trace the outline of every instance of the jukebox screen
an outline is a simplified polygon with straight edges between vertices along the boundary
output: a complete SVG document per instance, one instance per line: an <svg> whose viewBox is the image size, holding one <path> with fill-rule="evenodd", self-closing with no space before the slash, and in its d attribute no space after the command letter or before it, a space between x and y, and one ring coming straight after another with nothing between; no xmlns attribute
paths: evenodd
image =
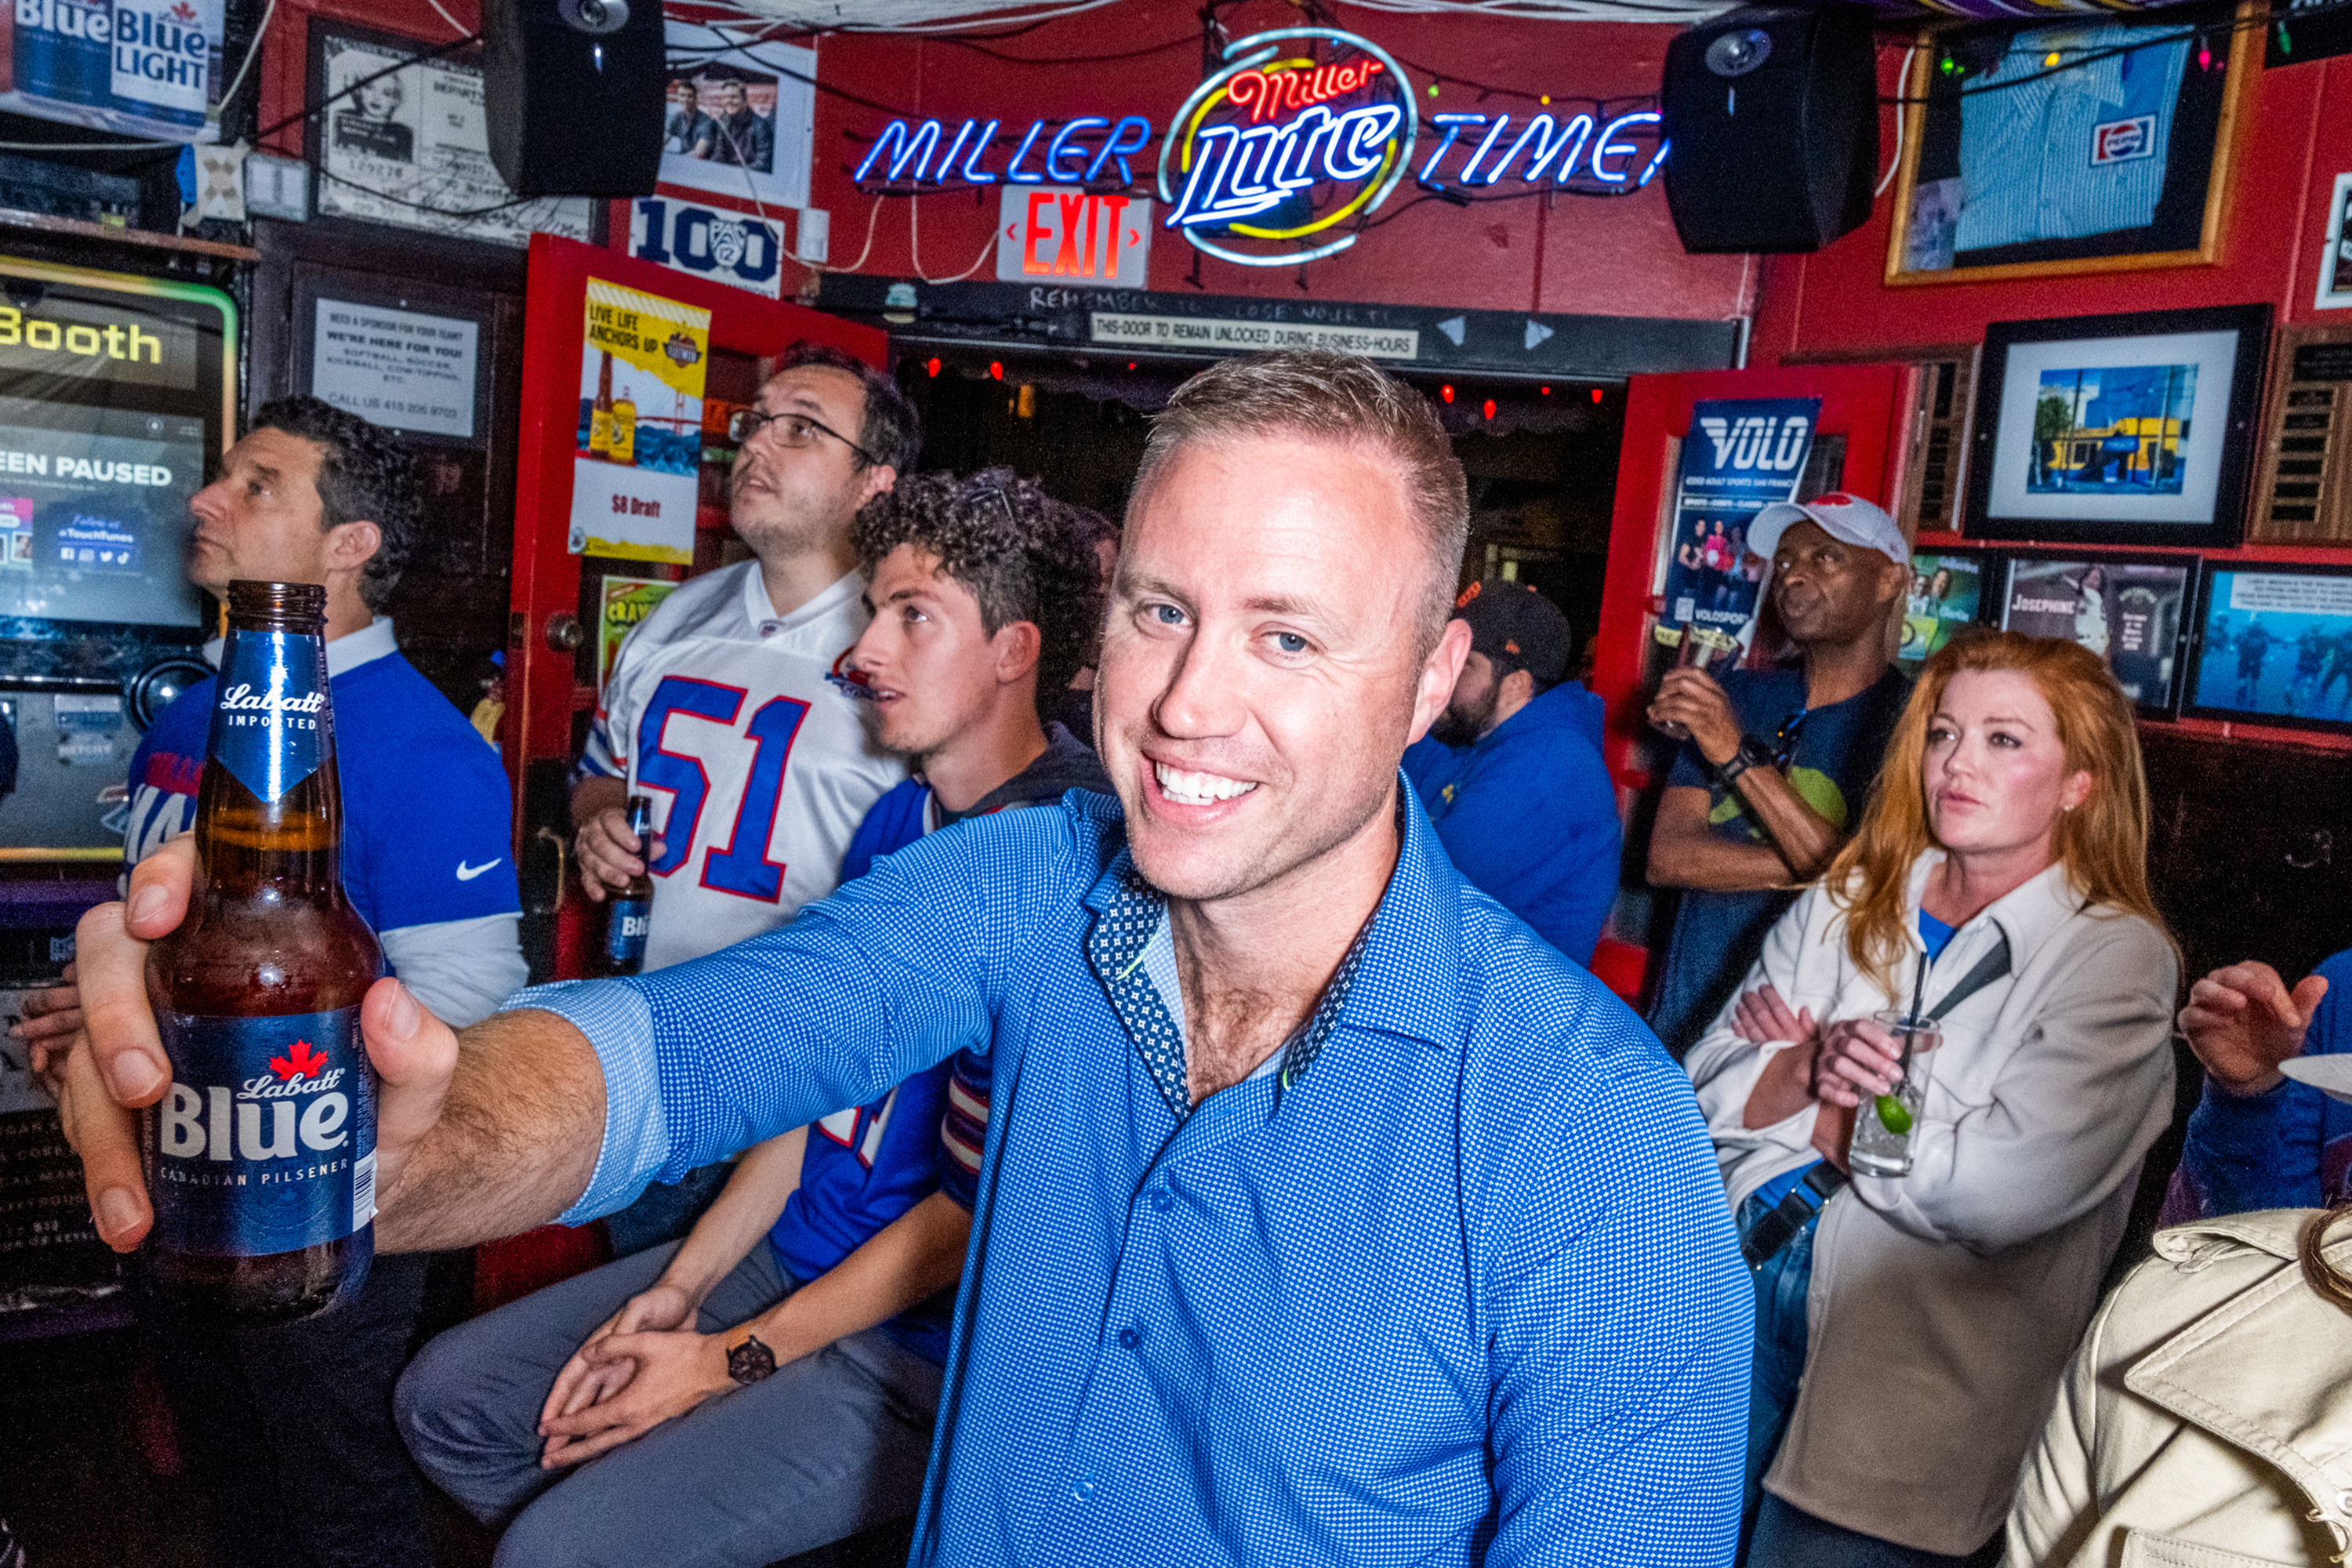
<svg viewBox="0 0 2352 1568"><path fill-rule="evenodd" d="M227 426L235 307L216 290L174 282L48 266L0 258L0 617L157 626L197 626L203 603L183 575L183 556L192 522L186 503L205 483Z"/></svg>

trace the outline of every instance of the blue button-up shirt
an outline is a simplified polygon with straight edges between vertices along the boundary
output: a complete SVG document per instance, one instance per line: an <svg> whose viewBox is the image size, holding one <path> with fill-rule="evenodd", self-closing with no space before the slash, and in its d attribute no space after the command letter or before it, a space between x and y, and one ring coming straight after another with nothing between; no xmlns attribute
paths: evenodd
<svg viewBox="0 0 2352 1568"><path fill-rule="evenodd" d="M1739 1505L1752 1301L1706 1135L1686 1081L1630 1011L1454 870L1409 796L1400 863L1349 964L1282 1064L1192 1106L1182 1088L1182 1012L1146 960L1163 906L1133 872L1115 801L1074 791L1059 808L1003 814L911 845L781 930L647 977L541 989L516 1001L572 1018L603 1058L609 1117L597 1167L571 1222L616 1209L641 1189L884 1090L962 1047L993 1055L992 1120L915 1558L916 1563L1574 1563L1603 1568L1728 1563Z"/></svg>

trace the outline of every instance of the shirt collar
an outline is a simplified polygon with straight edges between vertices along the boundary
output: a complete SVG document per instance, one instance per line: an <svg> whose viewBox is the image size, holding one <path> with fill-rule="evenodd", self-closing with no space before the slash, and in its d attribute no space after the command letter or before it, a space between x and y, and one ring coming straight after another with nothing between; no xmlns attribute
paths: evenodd
<svg viewBox="0 0 2352 1568"><path fill-rule="evenodd" d="M1458 1038L1458 1010L1450 979L1455 969L1461 881L1437 843L1425 814L1407 784L1400 783L1398 809L1403 836L1398 863L1380 902L1342 958L1307 1024L1282 1048L1281 1083L1286 1089L1307 1071L1341 1023L1446 1047ZM1166 898L1139 874L1124 844L1084 900L1097 917L1087 942L1087 958L1164 1099L1179 1118L1191 1111L1183 1029L1144 964L1146 951L1166 919Z"/></svg>
<svg viewBox="0 0 2352 1568"><path fill-rule="evenodd" d="M759 562L755 559L745 563L744 611L755 629L772 621L782 633L795 630L838 610L845 599L856 600L864 591L865 582L861 573L854 569L787 615L778 615L766 591Z"/></svg>
<svg viewBox="0 0 2352 1568"><path fill-rule="evenodd" d="M393 619L385 616L374 616L366 628L327 642L325 646L330 680L355 668L397 652ZM205 662L217 668L221 661L225 639L216 636L203 644L200 651Z"/></svg>

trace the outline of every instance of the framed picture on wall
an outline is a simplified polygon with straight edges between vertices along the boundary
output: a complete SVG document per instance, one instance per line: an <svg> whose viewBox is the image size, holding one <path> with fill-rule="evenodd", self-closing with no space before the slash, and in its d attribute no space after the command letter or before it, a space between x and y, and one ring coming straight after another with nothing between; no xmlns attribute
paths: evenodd
<svg viewBox="0 0 2352 1568"><path fill-rule="evenodd" d="M1911 557L1912 580L1907 589L1905 613L1896 658L1906 664L1919 665L1964 629L1978 624L1993 598L1992 586L1998 583L1998 558L1981 551L1919 551Z"/></svg>
<svg viewBox="0 0 2352 1568"><path fill-rule="evenodd" d="M2232 545L2239 538L2271 321L2267 304L1990 324L1979 380L1964 532L1974 538L2213 548Z"/></svg>
<svg viewBox="0 0 2352 1568"><path fill-rule="evenodd" d="M2105 659L2126 694L2147 716L2168 717L2176 707L2184 642L2197 583L2199 558L2192 556L2063 556L2012 555L2006 560L1996 622L2003 630L2074 641Z"/></svg>
<svg viewBox="0 0 2352 1568"><path fill-rule="evenodd" d="M2352 235L2347 234L2347 209L2352 209L2352 172L2336 175L2326 218L2325 238L2320 257L2315 303L2316 310L2352 307Z"/></svg>
<svg viewBox="0 0 2352 1568"><path fill-rule="evenodd" d="M2352 732L2352 568L2271 563L2209 563L2195 629L2194 668L2181 709L2187 716Z"/></svg>
<svg viewBox="0 0 2352 1568"><path fill-rule="evenodd" d="M2235 9L2180 6L2142 22L2106 22L2088 17L2052 26L1998 25L1942 29L1922 40L1906 79L1893 230L1884 274L1888 284L1919 284L2214 263L2233 148L2261 58L2262 10L2249 0Z"/></svg>

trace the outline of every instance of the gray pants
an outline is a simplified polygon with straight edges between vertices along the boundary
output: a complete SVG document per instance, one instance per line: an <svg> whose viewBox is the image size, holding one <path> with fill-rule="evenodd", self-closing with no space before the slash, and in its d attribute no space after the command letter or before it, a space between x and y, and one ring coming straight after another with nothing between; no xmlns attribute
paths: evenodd
<svg viewBox="0 0 2352 1568"><path fill-rule="evenodd" d="M618 1568L756 1568L915 1512L927 1464L942 1371L875 1330L847 1337L755 1384L711 1397L689 1412L574 1469L541 1470L537 1421L557 1373L589 1334L632 1296L652 1286L676 1250L676 1243L642 1252L538 1292L438 1336L414 1360L396 1389L395 1419L425 1473L485 1524L507 1526L495 1560L499 1568L609 1564ZM764 1240L713 1289L698 1318L701 1332L716 1332L762 1312L794 1289Z"/></svg>

